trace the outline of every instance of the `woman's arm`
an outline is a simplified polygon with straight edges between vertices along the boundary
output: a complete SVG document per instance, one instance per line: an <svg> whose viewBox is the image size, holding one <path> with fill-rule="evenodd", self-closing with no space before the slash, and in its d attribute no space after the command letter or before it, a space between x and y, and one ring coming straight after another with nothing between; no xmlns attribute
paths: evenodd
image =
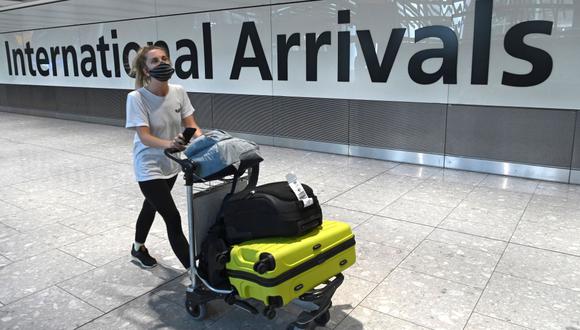
<svg viewBox="0 0 580 330"><path fill-rule="evenodd" d="M139 126L135 128L142 143L150 147L158 148L162 149L175 148L179 150L184 150L185 148L182 138L181 134L173 140L167 140L161 139L151 134L149 127L145 126Z"/></svg>
<svg viewBox="0 0 580 330"><path fill-rule="evenodd" d="M198 137L202 135L202 131L198 125L197 124L193 116L193 114L182 119L182 125L185 127L196 128L196 132L194 134L195 137Z"/></svg>

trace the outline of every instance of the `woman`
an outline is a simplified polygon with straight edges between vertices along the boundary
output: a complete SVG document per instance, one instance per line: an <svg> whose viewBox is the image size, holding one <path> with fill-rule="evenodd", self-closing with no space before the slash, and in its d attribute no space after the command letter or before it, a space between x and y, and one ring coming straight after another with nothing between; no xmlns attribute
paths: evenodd
<svg viewBox="0 0 580 330"><path fill-rule="evenodd" d="M202 135L201 130L196 123L193 116L194 111L186 92L181 86L167 83L174 72L165 49L155 46L148 46L140 49L133 62L132 73L136 79L135 90L128 94L126 109L126 128L136 129L134 141L133 156L135 175L145 199L136 224L135 241L131 250L132 257L144 267L149 268L156 266L157 262L148 252L144 245L156 213L160 214L166 223L168 238L174 253L186 269L190 267L188 242L183 233L180 215L171 195L171 190L180 171L179 165L162 154L165 148L175 148L181 151L185 149L183 137L180 133L184 127L196 128L196 136Z"/></svg>

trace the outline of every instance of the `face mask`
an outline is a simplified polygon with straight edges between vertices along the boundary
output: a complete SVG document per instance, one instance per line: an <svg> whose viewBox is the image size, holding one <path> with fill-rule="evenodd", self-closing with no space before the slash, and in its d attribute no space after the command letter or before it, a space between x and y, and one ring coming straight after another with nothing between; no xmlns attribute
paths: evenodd
<svg viewBox="0 0 580 330"><path fill-rule="evenodd" d="M156 67L150 70L149 71L150 76L160 81L168 81L172 76L175 71L171 66L170 64L165 63L161 63Z"/></svg>

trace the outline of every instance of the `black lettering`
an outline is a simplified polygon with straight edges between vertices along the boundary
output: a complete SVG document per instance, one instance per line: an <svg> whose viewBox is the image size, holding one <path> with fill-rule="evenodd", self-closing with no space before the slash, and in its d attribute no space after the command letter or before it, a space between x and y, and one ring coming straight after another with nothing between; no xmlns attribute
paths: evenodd
<svg viewBox="0 0 580 330"><path fill-rule="evenodd" d="M123 66L126 74L129 75L131 71L131 64L129 59L129 55L132 51L133 52L137 53L140 48L139 44L138 44L134 42L130 42L125 45L125 46L123 50L122 55Z"/></svg>
<svg viewBox="0 0 580 330"><path fill-rule="evenodd" d="M12 75L12 65L11 61L10 52L9 42L7 41L5 41L6 58L7 58L8 69L9 75Z"/></svg>
<svg viewBox="0 0 580 330"><path fill-rule="evenodd" d="M97 77L97 69L96 56L95 51L91 45L86 44L81 46L81 55L86 52L89 56L86 57L81 60L81 71L84 77ZM91 66L87 68L87 65Z"/></svg>
<svg viewBox="0 0 580 330"><path fill-rule="evenodd" d="M79 76L78 63L77 55L76 50L73 46L68 46L64 47L65 46L61 47L61 49L62 54L63 58L63 64L64 72L65 76L69 76L69 55L71 55L72 59L73 68L74 76L77 77Z"/></svg>
<svg viewBox="0 0 580 330"><path fill-rule="evenodd" d="M119 51L119 47L117 43L112 43L113 48L113 52L114 66L115 77L120 77L120 68ZM117 39L117 30L112 28L111 33L111 38L113 39Z"/></svg>
<svg viewBox="0 0 580 330"><path fill-rule="evenodd" d="M43 65L47 65L50 63L48 53L46 49L42 47L37 48L36 57L36 63L38 71L40 75L45 77L50 75L50 71L49 69L45 69L44 70Z"/></svg>
<svg viewBox="0 0 580 330"><path fill-rule="evenodd" d="M278 76L278 80L284 81L288 81L288 60L289 52L292 47L300 45L300 33L293 33L287 40L285 34L277 35L277 48Z"/></svg>
<svg viewBox="0 0 580 330"><path fill-rule="evenodd" d="M471 84L480 85L486 85L488 82L489 66L491 31L493 4L493 0L477 0L475 3L474 38L472 57L472 61Z"/></svg>
<svg viewBox="0 0 580 330"><path fill-rule="evenodd" d="M112 75L111 71L108 69L106 61L107 61L106 56L106 52L111 48L108 44L104 42L104 36L102 36L98 39L99 41L96 47L97 50L100 54L101 70L104 76L107 77L111 77Z"/></svg>
<svg viewBox="0 0 580 330"><path fill-rule="evenodd" d="M36 72L34 69L34 67L32 61L32 56L34 53L34 49L30 47L30 42L28 42L27 41L26 46L24 51L27 56L28 64L28 69L30 73L32 76L36 76Z"/></svg>
<svg viewBox="0 0 580 330"><path fill-rule="evenodd" d="M51 60L52 66L51 64L52 70L52 74L53 76L57 76L58 72L57 71L57 64L56 66L57 60L56 58L58 54L59 56L60 50L58 47L52 47L50 48L51 54Z"/></svg>
<svg viewBox="0 0 580 330"><path fill-rule="evenodd" d="M516 58L531 62L532 68L530 72L526 74L515 74L503 71L502 84L517 87L526 87L538 85L548 79L552 71L553 65L553 61L549 53L541 49L526 45L524 41L525 36L529 34L536 33L551 35L553 22L547 21L528 21L517 24L507 31L504 41L504 47L507 53Z"/></svg>
<svg viewBox="0 0 580 330"><path fill-rule="evenodd" d="M443 77L443 84L457 84L457 63L458 43L456 35L450 28L443 26L429 26L431 27L420 28L415 31L415 42L431 37L435 37L441 39L443 43L443 48L435 49L428 49L420 51L413 55L410 60L408 66L408 72L413 81L422 85L434 83ZM423 62L432 58L442 58L442 63L440 69L433 73L427 73L423 71L422 66Z"/></svg>
<svg viewBox="0 0 580 330"><path fill-rule="evenodd" d="M347 82L350 80L350 31L347 30L338 32L338 48L337 79L338 81ZM338 13L338 24L350 24L350 10L339 10Z"/></svg>
<svg viewBox="0 0 580 330"><path fill-rule="evenodd" d="M13 49L12 51L12 55L14 66L14 71L16 76L19 75L18 64L18 56L20 59L20 63L22 70L22 75L26 76L26 70L23 51L20 49Z"/></svg>
<svg viewBox="0 0 580 330"><path fill-rule="evenodd" d="M204 55L205 79L212 79L213 77L212 43L211 34L211 22L205 22L202 24L203 34L204 51Z"/></svg>
<svg viewBox="0 0 580 330"><path fill-rule="evenodd" d="M239 79L240 72L242 67L257 67L259 68L262 80L272 80L272 76L270 72L269 68L262 45L254 22L244 22L242 28L239 39L235 56L232 70L230 75L230 79ZM255 57L245 57L245 51L248 41L250 40Z"/></svg>
<svg viewBox="0 0 580 330"><path fill-rule="evenodd" d="M315 33L306 33L306 81L317 81L317 61L319 49L324 45L331 45L331 35L330 31L325 31L317 38Z"/></svg>
<svg viewBox="0 0 580 330"><path fill-rule="evenodd" d="M178 51L182 48L187 48L189 51L188 55L187 53L177 58L175 62L175 68L177 76L181 79L187 79L191 77L195 79L199 78L198 65L198 58L197 49L195 44L192 40L186 39L182 39L176 42L176 47ZM187 71L183 70L183 65L185 62L189 62L189 70Z"/></svg>
<svg viewBox="0 0 580 330"><path fill-rule="evenodd" d="M372 82L386 82L388 79L405 33L406 28L398 28L392 30L387 46L380 65L378 61L378 55L375 50L373 40L369 30L357 30L357 33L367 68Z"/></svg>

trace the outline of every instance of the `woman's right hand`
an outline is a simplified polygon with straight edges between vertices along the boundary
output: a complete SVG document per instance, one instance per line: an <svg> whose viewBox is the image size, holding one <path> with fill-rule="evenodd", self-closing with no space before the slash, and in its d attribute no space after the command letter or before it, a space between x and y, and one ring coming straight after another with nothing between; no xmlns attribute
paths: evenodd
<svg viewBox="0 0 580 330"><path fill-rule="evenodd" d="M178 149L176 150L182 151L186 149L184 138L182 134L180 132L180 134L170 141L170 147L168 148Z"/></svg>

